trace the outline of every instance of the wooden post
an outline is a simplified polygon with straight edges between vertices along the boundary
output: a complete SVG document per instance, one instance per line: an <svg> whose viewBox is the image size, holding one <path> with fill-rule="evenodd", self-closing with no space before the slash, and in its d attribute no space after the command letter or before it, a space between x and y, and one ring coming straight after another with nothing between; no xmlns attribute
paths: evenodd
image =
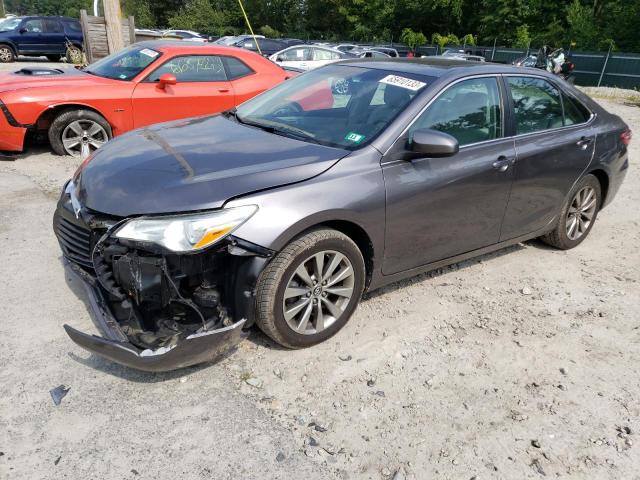
<svg viewBox="0 0 640 480"><path fill-rule="evenodd" d="M110 54L120 51L124 48L120 4L119 0L103 0L103 6L105 18L108 45Z"/></svg>
<svg viewBox="0 0 640 480"><path fill-rule="evenodd" d="M89 25L87 11L82 9L80 12L80 20L83 36L83 46L86 57L88 64L93 63L93 57L91 45L90 40Z"/></svg>
<svg viewBox="0 0 640 480"><path fill-rule="evenodd" d="M128 17L129 23L129 30L130 44L132 44L136 43L135 22L134 16L130 16Z"/></svg>

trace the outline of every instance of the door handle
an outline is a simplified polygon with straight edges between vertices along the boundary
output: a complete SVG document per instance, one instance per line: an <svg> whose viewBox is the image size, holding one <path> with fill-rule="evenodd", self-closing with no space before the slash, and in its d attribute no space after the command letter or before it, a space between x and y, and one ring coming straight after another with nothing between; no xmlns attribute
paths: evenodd
<svg viewBox="0 0 640 480"><path fill-rule="evenodd" d="M227 87L227 89L222 88L217 90L219 91L217 92L222 93L228 93L230 91Z"/></svg>
<svg viewBox="0 0 640 480"><path fill-rule="evenodd" d="M504 172L508 170L508 169L512 164L512 160L504 156L500 156L497 160L493 162L492 166L494 168L500 172Z"/></svg>
<svg viewBox="0 0 640 480"><path fill-rule="evenodd" d="M582 149L585 150L592 141L593 141L592 138L588 138L583 136L576 144L578 146Z"/></svg>

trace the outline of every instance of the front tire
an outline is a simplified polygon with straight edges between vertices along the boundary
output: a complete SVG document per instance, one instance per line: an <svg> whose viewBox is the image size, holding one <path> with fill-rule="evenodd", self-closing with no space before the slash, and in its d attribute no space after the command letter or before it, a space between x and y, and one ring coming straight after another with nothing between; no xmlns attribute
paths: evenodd
<svg viewBox="0 0 640 480"><path fill-rule="evenodd" d="M55 153L59 155L69 155L81 158L85 158L113 137L111 127L104 117L94 111L82 109L64 111L56 117L49 128L48 135L51 146Z"/></svg>
<svg viewBox="0 0 640 480"><path fill-rule="evenodd" d="M309 232L292 241L268 264L258 280L256 304L256 323L265 334L281 345L290 348L304 348L320 343L337 333L348 321L358 304L364 288L365 278L365 266L362 254L355 243L348 237L340 232L328 228Z"/></svg>
<svg viewBox="0 0 640 480"><path fill-rule="evenodd" d="M558 222L554 230L540 238L546 243L559 249L566 250L576 247L586 238L593 226L602 203L601 188L599 181L595 176L588 174L578 181L571 191L561 211Z"/></svg>
<svg viewBox="0 0 640 480"><path fill-rule="evenodd" d="M0 63L9 63L15 61L16 57L16 56L13 50L10 46L6 45L0 45Z"/></svg>

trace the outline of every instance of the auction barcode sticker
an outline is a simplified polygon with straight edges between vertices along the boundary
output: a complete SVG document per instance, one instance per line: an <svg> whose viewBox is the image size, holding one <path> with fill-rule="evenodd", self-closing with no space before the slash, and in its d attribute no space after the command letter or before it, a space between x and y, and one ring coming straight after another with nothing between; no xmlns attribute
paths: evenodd
<svg viewBox="0 0 640 480"><path fill-rule="evenodd" d="M139 51L139 52L149 57L156 58L154 57L158 56L158 52L155 51L150 49L145 48Z"/></svg>
<svg viewBox="0 0 640 480"><path fill-rule="evenodd" d="M380 80L379 82L408 89L414 91L416 91L427 85L426 83L404 77L399 76L395 75L388 75Z"/></svg>

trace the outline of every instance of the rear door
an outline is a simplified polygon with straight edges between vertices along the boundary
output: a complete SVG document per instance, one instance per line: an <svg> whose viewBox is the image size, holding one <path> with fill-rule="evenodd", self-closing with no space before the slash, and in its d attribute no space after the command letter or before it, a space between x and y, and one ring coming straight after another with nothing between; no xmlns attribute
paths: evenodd
<svg viewBox="0 0 640 480"><path fill-rule="evenodd" d="M500 240L507 240L532 233L551 225L559 213L568 192L590 163L594 152L595 134L590 125L590 112L577 100L546 79L532 76L504 76L514 106L516 159L514 173L514 180Z"/></svg>
<svg viewBox="0 0 640 480"><path fill-rule="evenodd" d="M62 22L56 19L48 18L43 20L44 28L44 32L42 36L44 43L44 48L41 53L60 54L64 54L66 50L66 39Z"/></svg>
<svg viewBox="0 0 640 480"><path fill-rule="evenodd" d="M214 55L185 55L168 59L135 87L132 99L134 122L134 128L165 121L221 112L235 106L235 97L232 84L227 80L227 76L221 57ZM166 73L173 74L177 81L176 85L167 85L164 89L160 88L158 81L161 75Z"/></svg>
<svg viewBox="0 0 640 480"><path fill-rule="evenodd" d="M497 77L488 76L461 80L448 87L433 101L384 157L382 164L387 197L385 247L382 273L387 275L418 267L497 243L513 178L512 162L515 157L513 138L504 138L504 91ZM458 139L460 149L457 154L446 158L424 158L408 157L413 131L426 128L444 132ZM394 101L385 91L385 100Z"/></svg>

